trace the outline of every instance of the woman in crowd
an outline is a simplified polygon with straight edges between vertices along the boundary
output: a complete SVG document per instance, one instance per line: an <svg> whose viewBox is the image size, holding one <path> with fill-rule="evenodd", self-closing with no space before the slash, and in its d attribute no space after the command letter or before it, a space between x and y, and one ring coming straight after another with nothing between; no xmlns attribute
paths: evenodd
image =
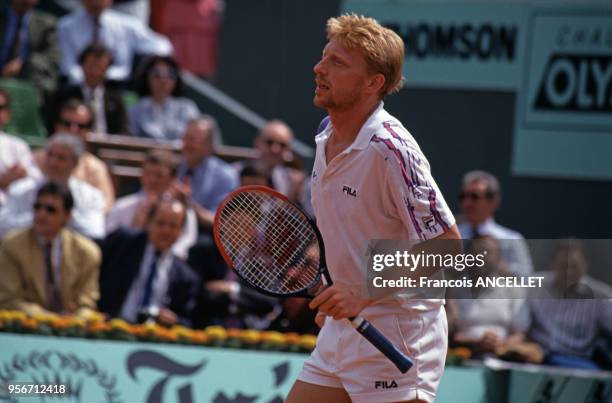
<svg viewBox="0 0 612 403"><path fill-rule="evenodd" d="M129 109L130 130L135 136L146 137L162 141L173 141L181 138L187 123L200 115L198 108L193 101L182 96L183 92L183 84L180 74L180 69L176 61L171 57L155 56L145 62L140 75L139 89L140 101Z"/></svg>

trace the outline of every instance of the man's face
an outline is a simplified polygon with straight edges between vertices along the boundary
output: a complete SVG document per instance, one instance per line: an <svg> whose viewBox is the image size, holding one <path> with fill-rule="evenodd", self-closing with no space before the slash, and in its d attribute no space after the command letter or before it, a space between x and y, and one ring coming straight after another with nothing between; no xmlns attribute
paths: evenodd
<svg viewBox="0 0 612 403"><path fill-rule="evenodd" d="M8 101L3 95L0 95L0 129L4 126L9 123L11 115L10 114L10 109Z"/></svg>
<svg viewBox="0 0 612 403"><path fill-rule="evenodd" d="M493 216L498 205L498 198L494 195L488 192L486 182L482 181L473 181L463 187L460 193L460 203L462 212L468 222L473 225L480 224L489 218Z"/></svg>
<svg viewBox="0 0 612 403"><path fill-rule="evenodd" d="M212 147L210 139L211 133L211 129L210 124L203 122L195 122L188 125L185 132L182 142L182 154L188 166L193 167L200 163L202 159L212 153Z"/></svg>
<svg viewBox="0 0 612 403"><path fill-rule="evenodd" d="M104 81L107 69L110 65L111 60L110 56L106 55L100 55L90 54L85 57L82 65L85 81L90 87L95 87L102 84Z"/></svg>
<svg viewBox="0 0 612 403"><path fill-rule="evenodd" d="M37 234L46 239L53 239L68 223L70 219L70 213L65 210L62 199L58 196L52 195L46 195L42 194L36 201L33 207L33 224L34 230Z"/></svg>
<svg viewBox="0 0 612 403"><path fill-rule="evenodd" d="M143 191L147 193L151 193L160 195L169 187L172 181L173 177L169 168L161 164L150 162L145 162L143 165L143 171L140 180Z"/></svg>
<svg viewBox="0 0 612 403"><path fill-rule="evenodd" d="M552 268L555 273L555 277L558 284L565 286L572 286L577 284L580 280L588 271L588 263L586 258L580 250L576 248L571 248L569 249L562 249L557 252L552 262Z"/></svg>
<svg viewBox="0 0 612 403"><path fill-rule="evenodd" d="M272 123L264 128L260 136L256 139L255 146L260 151L262 160L268 168L283 164L286 155L290 150L293 137L288 127L279 123Z"/></svg>
<svg viewBox="0 0 612 403"><path fill-rule="evenodd" d="M148 226L148 235L150 241L157 251L164 252L172 246L181 235L186 212L183 206L179 203L170 203L166 202L159 205Z"/></svg>
<svg viewBox="0 0 612 403"><path fill-rule="evenodd" d="M52 145L46 152L46 156L44 162L43 170L48 179L62 183L66 183L72 172L76 166L78 161L70 148L60 145Z"/></svg>
<svg viewBox="0 0 612 403"><path fill-rule="evenodd" d="M103 11L108 8L112 7L113 1L111 0L81 0L82 4L89 14L94 15L99 15Z"/></svg>
<svg viewBox="0 0 612 403"><path fill-rule="evenodd" d="M355 49L349 49L333 38L326 46L321 59L314 67L316 87L313 103L318 107L330 110L342 111L349 110L355 105L360 103L364 96L367 85L372 76L368 71L366 61L360 52Z"/></svg>
<svg viewBox="0 0 612 403"><path fill-rule="evenodd" d="M60 113L60 118L54 127L56 132L69 133L75 134L84 140L86 140L88 134L92 126L92 117L88 109L84 106L80 106L75 109L63 109Z"/></svg>

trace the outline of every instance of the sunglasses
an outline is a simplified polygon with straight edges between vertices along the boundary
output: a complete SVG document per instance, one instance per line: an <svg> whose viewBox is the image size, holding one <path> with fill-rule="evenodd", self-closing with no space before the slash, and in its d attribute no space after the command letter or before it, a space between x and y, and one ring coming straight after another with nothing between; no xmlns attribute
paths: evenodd
<svg viewBox="0 0 612 403"><path fill-rule="evenodd" d="M268 147L272 147L274 144L278 145L282 148L285 149L289 148L289 145L286 143L279 141L278 141L271 139L265 139L264 142Z"/></svg>
<svg viewBox="0 0 612 403"><path fill-rule="evenodd" d="M163 70L157 69L153 69L150 74L152 78L153 76L154 78L165 79L174 80L178 77L177 76L174 72L170 71Z"/></svg>
<svg viewBox="0 0 612 403"><path fill-rule="evenodd" d="M492 199L494 195L492 192L479 193L473 192L460 192L458 197L459 197L460 202L467 198L471 199L473 201L477 201L484 198L488 199Z"/></svg>
<svg viewBox="0 0 612 403"><path fill-rule="evenodd" d="M75 125L79 127L81 129L88 129L92 127L92 123L91 122L87 123L80 123L64 119L60 119L59 124L66 127L71 127Z"/></svg>
<svg viewBox="0 0 612 403"><path fill-rule="evenodd" d="M38 202L37 202L33 205L33 209L36 211L40 211L38 210L44 209L46 213L53 214L57 214L58 210L55 206Z"/></svg>

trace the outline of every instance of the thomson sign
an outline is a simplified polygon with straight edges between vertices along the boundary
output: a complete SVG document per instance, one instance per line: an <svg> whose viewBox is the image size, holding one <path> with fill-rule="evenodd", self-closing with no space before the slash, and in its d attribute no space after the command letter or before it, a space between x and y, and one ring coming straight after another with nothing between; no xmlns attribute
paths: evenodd
<svg viewBox="0 0 612 403"><path fill-rule="evenodd" d="M516 25L485 23L480 24L465 23L459 24L450 23L444 24L437 24L421 23L417 25L405 24L405 26L390 24L386 25L397 32L404 40L406 57L421 60L429 58L451 60L455 59L464 60L476 59L482 61L490 60L511 62L515 60L518 30Z"/></svg>
<svg viewBox="0 0 612 403"><path fill-rule="evenodd" d="M411 1L373 0L349 0L344 3L344 11L354 12L374 17L384 25L398 33L404 41L406 62L404 68L406 87L471 88L514 91L519 85L524 52L526 9L523 5L508 5L498 4L491 6L486 4L453 2L441 3Z"/></svg>

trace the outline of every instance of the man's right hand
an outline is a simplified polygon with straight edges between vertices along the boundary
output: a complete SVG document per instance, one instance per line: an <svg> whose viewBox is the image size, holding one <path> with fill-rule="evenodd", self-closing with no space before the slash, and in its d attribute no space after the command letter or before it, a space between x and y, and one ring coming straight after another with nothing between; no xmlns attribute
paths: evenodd
<svg viewBox="0 0 612 403"><path fill-rule="evenodd" d="M21 164L17 163L11 167L4 172L0 177L0 189L4 190L13 182L26 176L27 172Z"/></svg>

